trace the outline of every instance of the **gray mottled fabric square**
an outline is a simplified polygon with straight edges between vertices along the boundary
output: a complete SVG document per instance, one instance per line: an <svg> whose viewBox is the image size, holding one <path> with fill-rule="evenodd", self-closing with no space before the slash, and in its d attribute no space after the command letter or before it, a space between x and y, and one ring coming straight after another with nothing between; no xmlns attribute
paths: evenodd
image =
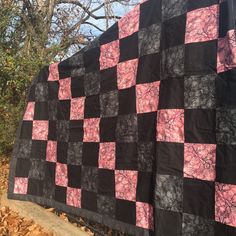
<svg viewBox="0 0 236 236"><path fill-rule="evenodd" d="M215 235L214 230L214 225L213 221L209 220L203 218L198 216L185 213L183 214L182 231L182 235L185 236L198 236L200 235L205 236L203 235L209 236L213 236Z"/></svg>
<svg viewBox="0 0 236 236"><path fill-rule="evenodd" d="M151 172L153 171L154 164L155 150L154 146L154 142L141 142L143 143L138 143L138 168L140 171Z"/></svg>
<svg viewBox="0 0 236 236"><path fill-rule="evenodd" d="M107 215L113 218L115 217L115 198L111 197L98 194L97 196L97 200L98 212L102 214Z"/></svg>
<svg viewBox="0 0 236 236"><path fill-rule="evenodd" d="M209 75L199 76L200 75L196 76L185 77L184 82L184 98L185 108L190 109L195 109L199 108L208 109L215 108L216 104L215 97L216 97L215 92L215 75Z"/></svg>
<svg viewBox="0 0 236 236"><path fill-rule="evenodd" d="M45 161L43 160L38 160L34 159L36 160L31 160L31 167L29 173L29 178L43 180L45 176Z"/></svg>
<svg viewBox="0 0 236 236"><path fill-rule="evenodd" d="M100 90L100 74L97 72L89 72L91 73L86 73L85 76L84 81L84 85L85 95L87 96L99 94Z"/></svg>
<svg viewBox="0 0 236 236"><path fill-rule="evenodd" d="M47 101L48 99L48 84L46 83L37 83L35 89L35 100L41 102Z"/></svg>
<svg viewBox="0 0 236 236"><path fill-rule="evenodd" d="M124 115L118 116L116 131L116 138L118 142L135 142L138 140L137 115L133 114L127 114L129 115Z"/></svg>
<svg viewBox="0 0 236 236"><path fill-rule="evenodd" d="M236 109L217 108L216 113L216 133L217 143L222 144L228 144L235 145L236 143Z"/></svg>
<svg viewBox="0 0 236 236"><path fill-rule="evenodd" d="M116 116L118 113L118 92L116 89L115 91L111 91L107 93L101 94L100 97L100 102L101 116L103 117L107 117Z"/></svg>
<svg viewBox="0 0 236 236"><path fill-rule="evenodd" d="M97 192L97 187L98 175L97 171L99 170L95 167L85 166L82 166L82 189L89 190L87 191Z"/></svg>
<svg viewBox="0 0 236 236"><path fill-rule="evenodd" d="M163 79L171 78L180 76L184 75L184 45L180 45L182 46L178 46L167 49L162 52L162 73Z"/></svg>
<svg viewBox="0 0 236 236"><path fill-rule="evenodd" d="M68 158L67 160L68 164L75 165L81 165L82 163L82 151L83 143L81 142L69 142L68 149Z"/></svg>
<svg viewBox="0 0 236 236"><path fill-rule="evenodd" d="M146 28L142 29L138 32L139 44L139 54L140 56L150 54L159 52L160 48L160 44L161 28L160 24L154 24Z"/></svg>
<svg viewBox="0 0 236 236"><path fill-rule="evenodd" d="M175 17L185 13L187 10L187 5L188 1L186 0L163 0L162 5L162 16L163 20L167 20L167 19Z"/></svg>
<svg viewBox="0 0 236 236"><path fill-rule="evenodd" d="M48 110L49 120L56 120L57 118L57 106L58 102L55 100L51 100L53 101L48 101Z"/></svg>
<svg viewBox="0 0 236 236"><path fill-rule="evenodd" d="M68 141L69 139L69 121L63 120L57 120L57 140L60 141Z"/></svg>
<svg viewBox="0 0 236 236"><path fill-rule="evenodd" d="M156 177L155 195L156 207L160 208L161 209L175 211L177 212L182 211L183 195L183 181L181 177L166 175L161 175L157 174Z"/></svg>
<svg viewBox="0 0 236 236"><path fill-rule="evenodd" d="M55 185L54 181L51 181L48 180L44 181L43 187L43 191L44 197L49 199L52 200L54 199L55 193Z"/></svg>
<svg viewBox="0 0 236 236"><path fill-rule="evenodd" d="M22 139L19 142L18 155L17 153L18 158L30 158L31 149L32 145L32 140Z"/></svg>

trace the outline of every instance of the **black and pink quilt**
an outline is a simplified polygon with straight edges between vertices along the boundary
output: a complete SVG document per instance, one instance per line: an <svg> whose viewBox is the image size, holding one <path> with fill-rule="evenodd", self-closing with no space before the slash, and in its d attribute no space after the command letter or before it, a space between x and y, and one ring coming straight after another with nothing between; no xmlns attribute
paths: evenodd
<svg viewBox="0 0 236 236"><path fill-rule="evenodd" d="M29 90L27 105L19 126L10 167L8 198L31 201L94 220L110 227L133 235L148 236L236 236L236 54L234 1L206 0L144 0L88 46L62 62L52 64L43 68L34 79Z"/></svg>

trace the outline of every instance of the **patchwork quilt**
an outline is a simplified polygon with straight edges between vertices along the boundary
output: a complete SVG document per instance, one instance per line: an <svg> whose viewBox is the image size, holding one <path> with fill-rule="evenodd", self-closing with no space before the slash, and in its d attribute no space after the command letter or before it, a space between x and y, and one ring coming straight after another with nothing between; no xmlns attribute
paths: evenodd
<svg viewBox="0 0 236 236"><path fill-rule="evenodd" d="M19 125L10 167L8 198L34 202L55 208L62 211L94 220L110 227L132 235L149 236L236 236L236 61L235 16L234 0L147 0L138 4L126 15L89 45L66 60L42 68L32 82L28 95L27 105Z"/></svg>

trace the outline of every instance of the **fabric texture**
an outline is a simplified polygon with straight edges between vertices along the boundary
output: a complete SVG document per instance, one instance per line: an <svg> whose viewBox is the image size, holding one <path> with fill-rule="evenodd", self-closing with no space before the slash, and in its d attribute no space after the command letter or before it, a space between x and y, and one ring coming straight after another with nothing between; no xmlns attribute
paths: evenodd
<svg viewBox="0 0 236 236"><path fill-rule="evenodd" d="M10 166L8 198L36 202L76 215L83 216L132 235L149 236L236 236L236 230L236 51L234 11L230 6L231 1L211 0L150 0L143 1L88 46L66 60L44 67L33 80L28 95L28 102L19 127Z"/></svg>

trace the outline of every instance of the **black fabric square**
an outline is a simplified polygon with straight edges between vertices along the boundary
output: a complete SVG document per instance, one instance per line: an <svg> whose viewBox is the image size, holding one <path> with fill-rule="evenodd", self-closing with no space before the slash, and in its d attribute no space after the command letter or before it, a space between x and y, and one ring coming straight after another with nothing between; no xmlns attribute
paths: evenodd
<svg viewBox="0 0 236 236"><path fill-rule="evenodd" d="M81 188L81 166L79 165L67 165L68 169L68 187L77 188Z"/></svg>
<svg viewBox="0 0 236 236"><path fill-rule="evenodd" d="M69 121L65 120L58 120L57 123L57 139L58 141L67 142L69 139Z"/></svg>
<svg viewBox="0 0 236 236"><path fill-rule="evenodd" d="M32 84L32 85L28 87L27 98L29 102L31 101L35 101L35 84Z"/></svg>
<svg viewBox="0 0 236 236"><path fill-rule="evenodd" d="M84 52L83 57L84 55L84 61L85 71L88 72L95 71L99 70L100 66L99 62L100 52L100 48L98 47L93 47L95 48L88 49L88 50Z"/></svg>
<svg viewBox="0 0 236 236"><path fill-rule="evenodd" d="M189 75L209 74L213 72L211 71L216 71L217 48L217 40L213 40L211 41L203 42L187 44L185 46L185 75Z"/></svg>
<svg viewBox="0 0 236 236"><path fill-rule="evenodd" d="M165 235L172 236L181 235L182 233L182 213L175 212L166 210L158 209L155 210L155 215L154 220L155 218L155 224L156 234L159 235L159 234L164 236Z"/></svg>
<svg viewBox="0 0 236 236"><path fill-rule="evenodd" d="M37 82L43 83L47 82L47 81L49 74L49 66L44 66L39 72L37 75Z"/></svg>
<svg viewBox="0 0 236 236"><path fill-rule="evenodd" d="M150 112L148 113L138 114L138 140L141 141L152 141L156 139L156 121L157 113L155 112Z"/></svg>
<svg viewBox="0 0 236 236"><path fill-rule="evenodd" d="M118 33L118 23L116 22L99 37L99 41L101 45L106 44L113 41L117 40L119 38Z"/></svg>
<svg viewBox="0 0 236 236"><path fill-rule="evenodd" d="M84 85L84 76L79 76L77 77L72 77L71 80L71 90L72 98L80 97L85 96Z"/></svg>
<svg viewBox="0 0 236 236"><path fill-rule="evenodd" d="M31 121L25 121L23 120L21 124L20 138L31 139L32 139L32 132L33 122Z"/></svg>
<svg viewBox="0 0 236 236"><path fill-rule="evenodd" d="M160 53L154 53L156 54L151 54L143 56L139 58L138 66L137 79L136 78L137 84L147 83L151 82L158 81L160 80L160 76L161 60Z"/></svg>
<svg viewBox="0 0 236 236"><path fill-rule="evenodd" d="M59 102L58 100L57 107L57 119L60 120L69 120L70 118L70 100L60 100Z"/></svg>
<svg viewBox="0 0 236 236"><path fill-rule="evenodd" d="M136 113L136 98L135 87L132 87L130 88L119 90L119 108L118 112L121 116L123 114Z"/></svg>
<svg viewBox="0 0 236 236"><path fill-rule="evenodd" d="M128 201L119 199L116 199L116 219L129 224L135 225L136 223L136 209L135 202Z"/></svg>
<svg viewBox="0 0 236 236"><path fill-rule="evenodd" d="M236 153L236 147L233 145L217 145L216 162L216 181L222 183L232 184L236 184L236 170L235 172L236 164L236 157L235 159Z"/></svg>
<svg viewBox="0 0 236 236"><path fill-rule="evenodd" d="M85 105L84 114L85 118L93 118L100 117L100 106L99 95L95 95L87 97L85 99Z"/></svg>
<svg viewBox="0 0 236 236"><path fill-rule="evenodd" d="M214 208L215 200L214 202L215 195L215 191L214 182L206 181L204 181L196 179L184 178L183 189L184 193L183 194L183 211L187 213L195 215L204 217L210 219L214 219Z"/></svg>
<svg viewBox="0 0 236 236"><path fill-rule="evenodd" d="M124 142L128 143L137 142L138 140L138 122L137 115L135 114L128 114L130 115L126 115L118 116L117 124L116 129L116 140L119 142Z"/></svg>
<svg viewBox="0 0 236 236"><path fill-rule="evenodd" d="M49 118L48 103L46 102L35 102L35 109L34 116L34 120L48 120Z"/></svg>
<svg viewBox="0 0 236 236"><path fill-rule="evenodd" d="M97 192L98 180L98 168L95 167L85 166L83 164L82 169L81 186L82 189L87 190L93 192Z"/></svg>
<svg viewBox="0 0 236 236"><path fill-rule="evenodd" d="M111 196L115 196L115 178L114 171L112 170L102 169L98 169L98 193L101 194Z"/></svg>
<svg viewBox="0 0 236 236"><path fill-rule="evenodd" d="M116 156L115 165L115 169L126 170L137 170L138 165L137 154L137 144L135 143L121 143L117 142L116 145Z"/></svg>
<svg viewBox="0 0 236 236"><path fill-rule="evenodd" d="M106 196L98 194L97 197L97 203L98 213L105 215L107 215L113 218L115 218L115 199L114 197Z"/></svg>
<svg viewBox="0 0 236 236"><path fill-rule="evenodd" d="M100 85L100 89L101 93L109 92L110 91L119 89L117 87L117 66L113 67L100 71L101 78Z"/></svg>
<svg viewBox="0 0 236 236"><path fill-rule="evenodd" d="M162 29L162 48L164 49L179 45L184 44L185 39L186 21L186 15L184 14L185 15L181 15L163 22Z"/></svg>
<svg viewBox="0 0 236 236"><path fill-rule="evenodd" d="M184 108L184 78L182 77L178 77L180 78L173 78L165 80L161 80L160 87L159 102L158 109L179 109Z"/></svg>
<svg viewBox="0 0 236 236"><path fill-rule="evenodd" d="M222 235L232 236L236 235L236 228L225 224L219 222L215 222L215 232L214 236L224 236Z"/></svg>
<svg viewBox="0 0 236 236"><path fill-rule="evenodd" d="M34 159L39 159L46 160L46 153L47 141L32 140L34 141L32 141L31 158Z"/></svg>
<svg viewBox="0 0 236 236"><path fill-rule="evenodd" d="M74 68L72 67L74 66L70 65L69 61L70 62L67 58L66 60L61 61L58 65L59 78L62 79L67 78L71 76L71 70Z"/></svg>
<svg viewBox="0 0 236 236"><path fill-rule="evenodd" d="M46 161L45 164L45 182L49 182L55 184L55 175L56 163L52 162L50 162Z"/></svg>
<svg viewBox="0 0 236 236"><path fill-rule="evenodd" d="M153 201L154 189L155 188L151 187L155 185L155 182L154 177L152 173L144 172L140 172L142 171L138 172L138 176L137 189L136 201L144 202L148 203L152 203Z"/></svg>
<svg viewBox="0 0 236 236"><path fill-rule="evenodd" d="M56 201L66 204L66 198L67 192L67 188L65 187L55 185L55 201Z"/></svg>
<svg viewBox="0 0 236 236"><path fill-rule="evenodd" d="M57 162L65 164L67 164L67 158L68 146L68 142L57 142Z"/></svg>
<svg viewBox="0 0 236 236"><path fill-rule="evenodd" d="M236 10L236 9L233 9L227 5L230 3L227 1L223 1L225 2L220 3L219 16L219 37L225 37L228 31L234 28L235 27L234 25L235 23L233 17L235 13L231 14L230 15L229 8L231 8L231 10L235 12Z"/></svg>
<svg viewBox="0 0 236 236"><path fill-rule="evenodd" d="M69 141L73 141L77 142L79 141L83 141L83 120L71 120L69 124Z"/></svg>
<svg viewBox="0 0 236 236"><path fill-rule="evenodd" d="M49 120L49 125L48 138L49 140L53 140L56 141L57 139L57 133L56 131L57 121L55 121Z"/></svg>
<svg viewBox="0 0 236 236"><path fill-rule="evenodd" d="M117 121L117 117L108 117L104 118L103 116L100 121L100 141L103 142L111 142L116 140L115 133Z"/></svg>
<svg viewBox="0 0 236 236"><path fill-rule="evenodd" d="M83 148L82 161L83 165L92 166L98 167L98 161L99 147L99 143L91 142L89 143L83 143Z"/></svg>
<svg viewBox="0 0 236 236"><path fill-rule="evenodd" d="M193 0L188 0L188 11L191 11L196 9L208 7L215 4L218 4L219 1L217 0L197 0L199 1Z"/></svg>
<svg viewBox="0 0 236 236"><path fill-rule="evenodd" d="M215 78L216 94L216 99L217 107L219 107L236 108L236 92L235 94L236 88L236 69L232 69L232 70L227 71L219 75Z"/></svg>
<svg viewBox="0 0 236 236"><path fill-rule="evenodd" d="M58 99L59 83L58 81L49 81L47 82L48 84L48 99L51 100Z"/></svg>
<svg viewBox="0 0 236 236"><path fill-rule="evenodd" d="M140 4L140 14L139 29L145 28L155 23L160 22L161 22L161 1L151 0L147 1L143 2L145 3Z"/></svg>
<svg viewBox="0 0 236 236"><path fill-rule="evenodd" d="M16 164L15 176L18 177L28 177L30 168L31 168L31 161L28 159L18 158Z"/></svg>
<svg viewBox="0 0 236 236"><path fill-rule="evenodd" d="M97 210L97 194L93 192L85 191L87 190L82 190L81 202L81 206L82 208L96 212Z"/></svg>
<svg viewBox="0 0 236 236"><path fill-rule="evenodd" d="M137 32L130 36L120 39L120 57L119 61L122 62L129 60L138 58L138 51L139 53L138 46L138 36Z"/></svg>
<svg viewBox="0 0 236 236"><path fill-rule="evenodd" d="M199 109L185 109L184 115L185 125L184 123L185 137L185 142L194 143L213 143L213 145L216 141L216 136L215 132L216 124L216 115L215 110Z"/></svg>
<svg viewBox="0 0 236 236"><path fill-rule="evenodd" d="M37 196L43 196L43 182L42 180L34 179L29 178L28 181L28 187L27 194Z"/></svg>
<svg viewBox="0 0 236 236"><path fill-rule="evenodd" d="M180 143L161 142L157 142L156 151L156 166L158 174L166 175L183 176L183 172L184 154L184 144Z"/></svg>
<svg viewBox="0 0 236 236"><path fill-rule="evenodd" d="M141 171L148 172L152 172L154 169L154 160L156 151L155 148L155 142L138 142L137 146L138 158L138 170Z"/></svg>

